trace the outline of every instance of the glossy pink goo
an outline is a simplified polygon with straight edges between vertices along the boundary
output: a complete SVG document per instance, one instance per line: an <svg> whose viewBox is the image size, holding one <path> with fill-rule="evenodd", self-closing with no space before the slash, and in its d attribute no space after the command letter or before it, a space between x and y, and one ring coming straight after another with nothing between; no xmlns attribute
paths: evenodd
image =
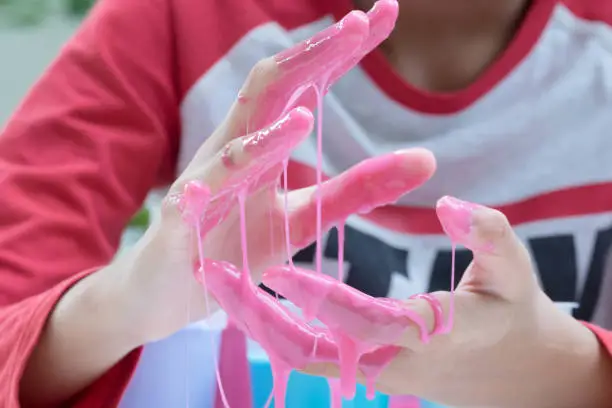
<svg viewBox="0 0 612 408"><path fill-rule="evenodd" d="M310 111L302 107L296 107L266 128L245 136L224 148L218 158L222 164L216 166L212 175L213 185L207 187L210 191L210 202L205 211L200 211L202 222L200 229L203 234L221 223L236 204L239 194L248 194L264 187L273 185L280 176L282 171L282 162L288 160L292 150L308 136L313 126L313 117ZM186 190L184 199L189 194L196 194ZM181 208L185 208L185 204L181 204Z"/></svg>
<svg viewBox="0 0 612 408"><path fill-rule="evenodd" d="M474 212L483 206L465 201L450 196L446 196L437 201L436 211L439 219L445 232L450 238L453 243L452 249L451 288L453 295L450 300L448 321L444 328L440 331L447 334L452 329L455 306L454 298L455 280L455 253L456 245L460 244L473 251L487 251L491 249L488 245L484 245L475 241L472 235L472 220Z"/></svg>
<svg viewBox="0 0 612 408"><path fill-rule="evenodd" d="M403 336L411 336L417 338L426 344L432 335L448 333L452 327L454 308L454 296L451 296L448 318L444 320L442 305L436 297L430 294L420 294L411 298L425 300L432 309L433 321L427 321L410 307L410 303L388 299L376 299L362 293L332 278L305 269L283 266L268 269L262 279L267 286L280 293L302 309L309 315L317 318L326 325L338 346L341 369L341 387L344 396L348 395L353 389L355 376L361 356L365 353L380 350L382 346L400 343ZM453 253L456 243L473 246L470 233L473 213L480 206L449 197L443 197L437 204L438 214L444 229L453 241ZM454 278L454 261L451 276ZM454 293L454 283L450 291Z"/></svg>
<svg viewBox="0 0 612 408"><path fill-rule="evenodd" d="M357 372L360 368L366 376L368 385L373 385L377 377L389 361L375 361L366 368L361 367L365 354L380 352L383 348L395 344L408 329L415 329L422 342L427 342L431 336L423 318L400 301L388 299L377 299L364 294L328 276L303 269L284 267L276 267L268 270L264 275L264 283L287 298L310 315L314 316L327 326L338 348L338 354L341 371L341 392L346 399L354 396ZM368 386L368 394L373 397L373 388ZM434 332L440 331L434 327Z"/></svg>
<svg viewBox="0 0 612 408"><path fill-rule="evenodd" d="M445 196L439 200L436 207L436 211L439 219L446 234L455 242L460 242L464 244L469 244L470 235L472 227L472 213L478 206L475 204L456 199L456 198Z"/></svg>
<svg viewBox="0 0 612 408"><path fill-rule="evenodd" d="M481 205L465 201L450 196L446 196L437 201L436 211L439 219L445 232L453 242L460 244L473 251L482 251L486 252L493 249L489 243L477 242L471 234L472 230L472 220L474 212L484 207Z"/></svg>
<svg viewBox="0 0 612 408"><path fill-rule="evenodd" d="M303 203L290 211L285 204L283 225L286 246L280 253L289 257L294 249L306 246L314 240L320 241L323 231L335 226L342 226L346 218L353 214L366 213L377 207L391 203L426 181L436 168L432 154L422 149L407 150L365 161L339 176L324 182L320 164L324 146L320 127L322 99L330 86L389 35L398 16L397 0L379 0L369 13L351 12L341 21L304 42L276 56L279 76L258 97L240 95L238 104L254 104L256 108L246 128L263 129L232 144L218 156L219 163L207 187L194 182L186 185L180 204L186 222L196 230L199 250L195 276L208 293L212 295L234 325L261 345L269 355L274 375L274 395L276 408L283 408L286 383L290 371L315 362L332 362L340 365L342 374L339 384L331 384L346 398L354 396L357 370L367 377L368 396L373 397L375 379L402 348L394 344L411 329L424 342L441 330L443 323L441 307L435 297L423 295L435 311L435 324L431 325L401 302L387 299L374 299L320 273L320 260L316 272L283 265L269 268L263 278L267 284L292 300L303 309L307 317L317 317L326 327L316 327L289 311L273 297L262 291L251 278L249 263L260 247L247 247L247 208L250 196L259 192L265 186L276 186L292 150L310 131L314 122L310 111L318 107L317 143L319 160L316 187L304 191ZM204 238L224 221L234 207L238 207L242 256L240 268L231 263L205 258Z"/></svg>

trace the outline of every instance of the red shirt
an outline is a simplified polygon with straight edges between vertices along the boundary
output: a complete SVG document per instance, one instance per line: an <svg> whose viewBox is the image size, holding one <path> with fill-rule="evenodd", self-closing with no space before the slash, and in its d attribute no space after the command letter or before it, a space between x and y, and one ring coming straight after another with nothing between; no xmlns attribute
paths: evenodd
<svg viewBox="0 0 612 408"><path fill-rule="evenodd" d="M252 29L270 21L279 21L283 29L294 29L318 19L329 11L322 7L345 1L227 0L215 1L162 0L101 0L73 39L67 44L15 113L0 137L0 407L17 408L20 376L49 314L63 293L81 277L112 259L125 226L153 187L166 185L175 178L183 127L181 105L200 77L225 55ZM117 405L137 363L139 352L135 351L108 372L80 396L74 407L109 408ZM593 13L595 1L582 2L567 0L565 5L585 18L612 21L612 6L602 5ZM589 325L608 350L612 351L612 333ZM478 97L464 99L457 109L462 109ZM453 110L446 105L441 111Z"/></svg>

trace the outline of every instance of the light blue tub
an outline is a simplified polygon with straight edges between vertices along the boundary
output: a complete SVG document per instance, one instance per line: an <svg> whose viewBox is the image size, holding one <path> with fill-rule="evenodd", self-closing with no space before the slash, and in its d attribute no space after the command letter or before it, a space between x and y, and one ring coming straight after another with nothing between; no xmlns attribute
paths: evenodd
<svg viewBox="0 0 612 408"><path fill-rule="evenodd" d="M323 378L310 376L294 371L291 375L288 386L286 401L286 408L305 408L322 407L326 408L330 407L330 396L328 382ZM254 408L263 408L272 390L272 377L270 365L265 362L260 361L258 362L252 362L251 367L252 380L253 386ZM374 400L370 401L365 397L365 387L358 386L356 397L353 401L344 401L343 408L388 408L388 397L379 393ZM274 407L273 403L270 407Z"/></svg>
<svg viewBox="0 0 612 408"><path fill-rule="evenodd" d="M144 351L140 362L121 403L119 408L214 408L216 385L214 362L219 351L220 328L224 327L225 317L218 317L207 324L195 324L167 339L147 346ZM325 379L294 372L291 376L288 386L286 401L286 408L330 408L329 387ZM263 408L272 390L272 377L269 362L260 347L255 342L249 342L249 351L253 388L254 408ZM389 408L389 397L379 393L373 401L366 400L364 387L359 386L354 401L344 401L343 408ZM420 408L442 408L442 407L423 402Z"/></svg>

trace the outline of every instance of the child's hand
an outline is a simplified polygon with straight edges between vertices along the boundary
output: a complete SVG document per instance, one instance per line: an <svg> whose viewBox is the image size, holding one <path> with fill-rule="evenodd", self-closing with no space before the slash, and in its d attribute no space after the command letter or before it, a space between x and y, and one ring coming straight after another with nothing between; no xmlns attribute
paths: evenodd
<svg viewBox="0 0 612 408"><path fill-rule="evenodd" d="M243 261L238 197L244 193L249 268L256 282L266 267L282 263L297 250L311 243L316 237L315 187L289 192L288 200L291 248L286 247L284 207L284 194L278 192L277 185L283 170L283 162L288 159L292 150L311 133L313 125L312 109L316 106L315 94L308 86L335 80L354 65L363 54L374 47L388 35L397 14L397 2L384 0L369 15L359 12L352 12L340 22L303 43L272 58L261 61L253 70L226 120L201 147L188 167L173 185L164 203L160 221L151 226L141 241L119 261L124 267L114 269L133 271L119 279L127 284L131 305L128 312L133 314L145 342L165 337L192 321L205 317L207 313L204 300L193 276L194 266L198 255L192 228L184 219L187 215L180 205L185 186L196 181L208 189L210 196L205 198L207 207L200 233L203 239L203 250L205 258L225 262L240 268ZM324 183L322 190L322 228L329 228L354 213L391 202L427 180L433 172L435 164L430 153L422 149L404 152L398 159L366 163ZM370 188L364 188L363 176L370 177ZM291 99L298 90L305 90L296 100Z"/></svg>
<svg viewBox="0 0 612 408"><path fill-rule="evenodd" d="M609 386L599 370L609 370L609 357L600 354L600 347L596 338L585 326L559 310L540 289L527 250L514 234L504 215L497 211L444 197L438 204L438 215L446 231L452 238L473 251L474 260L466 271L454 296L454 324L449 334L433 335L427 345L422 342L420 329L406 317L415 313L423 317L427 334L447 320L453 297L447 291L430 294L441 303L443 313L435 315L431 300L417 298L390 305L390 301L371 298L343 284L322 280L305 271L293 271L277 268L265 273L263 282L300 306L307 304L308 293L327 293L325 300L319 304L316 316L334 331L341 331L367 344L400 346L400 350L378 379L376 385L379 390L392 394L412 394L454 407L564 407L595 406L588 401L596 401ZM321 364L308 367L307 372L328 376L339 376L337 364Z"/></svg>

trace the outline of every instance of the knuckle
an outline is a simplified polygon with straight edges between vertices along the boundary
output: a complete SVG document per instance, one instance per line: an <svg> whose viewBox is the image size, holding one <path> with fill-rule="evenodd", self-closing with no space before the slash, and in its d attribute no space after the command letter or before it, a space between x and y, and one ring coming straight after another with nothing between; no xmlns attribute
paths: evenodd
<svg viewBox="0 0 612 408"><path fill-rule="evenodd" d="M277 64L273 58L266 58L257 62L251 70L248 76L244 86L240 93L242 97L249 99L254 97L261 93L264 89L274 81L277 76L278 68Z"/></svg>
<svg viewBox="0 0 612 408"><path fill-rule="evenodd" d="M233 139L225 145L225 147L221 150L220 159L221 163L225 169L235 169L240 163L240 158L243 144L242 139Z"/></svg>

